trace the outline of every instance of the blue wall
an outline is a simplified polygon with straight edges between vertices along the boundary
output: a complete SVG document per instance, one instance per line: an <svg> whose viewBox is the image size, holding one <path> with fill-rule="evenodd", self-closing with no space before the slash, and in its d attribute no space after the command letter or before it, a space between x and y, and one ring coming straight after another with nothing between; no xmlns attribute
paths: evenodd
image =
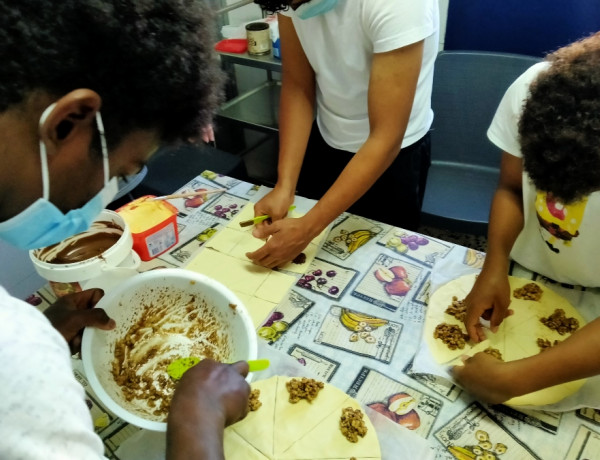
<svg viewBox="0 0 600 460"><path fill-rule="evenodd" d="M448 18L444 48L450 50L478 50L497 51L542 56L547 53L596 31L600 31L600 0L449 0Z"/></svg>

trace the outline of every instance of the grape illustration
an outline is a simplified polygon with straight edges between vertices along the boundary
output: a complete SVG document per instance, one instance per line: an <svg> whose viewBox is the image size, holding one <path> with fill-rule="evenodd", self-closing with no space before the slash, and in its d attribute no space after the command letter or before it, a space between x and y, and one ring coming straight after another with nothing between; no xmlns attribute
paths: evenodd
<svg viewBox="0 0 600 460"><path fill-rule="evenodd" d="M328 293L332 295L335 295L339 293L339 288L337 286L333 286L328 289Z"/></svg>
<svg viewBox="0 0 600 460"><path fill-rule="evenodd" d="M332 278L336 276L337 272L334 270L330 270L326 272L326 276Z"/></svg>

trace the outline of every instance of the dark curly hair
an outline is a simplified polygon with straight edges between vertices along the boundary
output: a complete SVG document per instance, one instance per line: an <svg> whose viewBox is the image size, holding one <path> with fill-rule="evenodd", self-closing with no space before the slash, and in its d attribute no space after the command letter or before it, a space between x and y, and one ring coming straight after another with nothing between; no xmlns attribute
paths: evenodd
<svg viewBox="0 0 600 460"><path fill-rule="evenodd" d="M43 91L58 97L78 88L90 88L102 97L102 111L109 143L113 146L134 129L156 129L165 143L197 135L200 128L211 121L213 112L220 100L222 75L213 53L213 24L211 16L198 0L63 0L52 2L45 0L1 0L0 7L0 112L24 101L32 92Z"/></svg>
<svg viewBox="0 0 600 460"><path fill-rule="evenodd" d="M519 122L519 135L525 169L538 190L549 192L565 203L577 201L600 189L600 32L565 47L547 56L550 66L547 70L540 74L532 85Z"/></svg>
<svg viewBox="0 0 600 460"><path fill-rule="evenodd" d="M264 0L254 0L254 3L258 4L267 14L273 14L279 11L284 11L289 9L293 0L282 1Z"/></svg>

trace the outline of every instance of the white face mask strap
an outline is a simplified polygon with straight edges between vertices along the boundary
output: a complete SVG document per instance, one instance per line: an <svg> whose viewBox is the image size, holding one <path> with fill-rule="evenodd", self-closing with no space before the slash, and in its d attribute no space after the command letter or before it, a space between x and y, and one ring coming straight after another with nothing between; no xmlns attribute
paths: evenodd
<svg viewBox="0 0 600 460"><path fill-rule="evenodd" d="M45 144L40 135L40 142L39 140L40 150L41 170L42 178L43 194L43 198L47 200L49 199L49 176L48 169L47 152ZM53 103L45 109L40 118L39 124L40 132L47 118L52 111L56 105L56 103Z"/></svg>
<svg viewBox="0 0 600 460"><path fill-rule="evenodd" d="M109 165L108 151L103 122L99 110L96 113L96 121L97 127L99 134L102 153L103 160L104 180L104 186L108 183L110 178Z"/></svg>

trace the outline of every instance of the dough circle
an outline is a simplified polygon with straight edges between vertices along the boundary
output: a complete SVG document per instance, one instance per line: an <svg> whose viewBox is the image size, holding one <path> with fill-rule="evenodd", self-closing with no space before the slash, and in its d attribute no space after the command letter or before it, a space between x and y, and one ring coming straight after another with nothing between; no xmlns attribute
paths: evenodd
<svg viewBox="0 0 600 460"><path fill-rule="evenodd" d="M432 294L429 301L424 330L425 340L434 358L438 363L450 366L461 364L461 356L471 356L490 347L498 349L505 362L516 360L532 356L540 352L537 342L538 338L548 339L552 344L555 340L564 341L570 334L561 335L545 326L540 319L551 315L557 308L564 309L566 317L575 317L579 322L579 329L587 323L571 303L547 286L530 280L509 276L511 300L509 307L515 312L503 321L495 334L486 329L487 339L477 344L468 341L463 349L450 350L441 340L435 339L433 335L436 326L441 323L456 324L466 335L466 329L463 323L444 311L451 304L453 295L459 300L463 300L471 290L476 278L475 273L455 279L443 285ZM509 400L504 404L515 406L536 406L553 404L578 391L587 379L582 379L547 388ZM540 301L518 299L513 296L514 290L530 283L536 283L543 291Z"/></svg>

